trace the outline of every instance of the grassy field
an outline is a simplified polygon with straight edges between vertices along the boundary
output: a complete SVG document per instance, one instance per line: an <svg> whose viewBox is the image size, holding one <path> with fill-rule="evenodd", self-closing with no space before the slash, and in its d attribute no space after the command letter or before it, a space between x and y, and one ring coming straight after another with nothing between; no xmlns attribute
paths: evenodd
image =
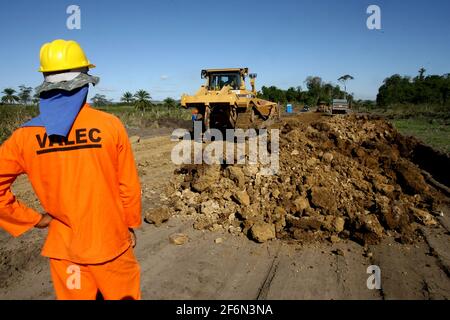
<svg viewBox="0 0 450 320"><path fill-rule="evenodd" d="M38 108L34 106L19 106L15 105L11 106L0 105L0 144L9 137L14 130L27 121L35 117L38 113Z"/></svg>
<svg viewBox="0 0 450 320"><path fill-rule="evenodd" d="M407 119L395 119L391 120L395 126L402 134L415 136L427 144L439 150L450 153L450 128L449 121L441 119L413 118Z"/></svg>
<svg viewBox="0 0 450 320"><path fill-rule="evenodd" d="M450 153L450 107L440 106L418 105L395 105L384 109L371 110L371 112L383 115L394 124L394 125L402 134L415 136L427 144L435 148L435 149Z"/></svg>
<svg viewBox="0 0 450 320"><path fill-rule="evenodd" d="M172 119L189 120L191 116L190 112L180 107L173 107L169 108L165 106L156 105L149 108L144 112L137 110L132 106L113 106L99 107L98 109L115 115L121 119L124 124L128 127L139 128L151 127L155 125L155 121L163 119Z"/></svg>
<svg viewBox="0 0 450 320"><path fill-rule="evenodd" d="M111 113L119 117L127 128L142 128L158 126L158 120L165 119L189 120L191 116L188 111L179 107L169 107L161 105L157 105L150 107L144 112L135 109L134 106L117 106L114 105L97 108L100 110ZM10 136L12 132L22 124L39 114L37 106L2 105L0 105L0 144Z"/></svg>

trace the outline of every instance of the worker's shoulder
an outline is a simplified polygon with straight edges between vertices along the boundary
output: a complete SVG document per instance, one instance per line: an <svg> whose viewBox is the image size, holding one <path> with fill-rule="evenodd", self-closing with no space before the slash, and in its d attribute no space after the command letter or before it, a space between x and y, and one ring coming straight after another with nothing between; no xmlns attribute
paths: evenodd
<svg viewBox="0 0 450 320"><path fill-rule="evenodd" d="M36 125L37 126L32 126L22 125L14 130L9 138L11 140L21 140L31 135L31 136L35 136L37 134L45 133L45 127Z"/></svg>
<svg viewBox="0 0 450 320"><path fill-rule="evenodd" d="M110 124L118 126L123 126L123 125L120 119L116 116L110 113L99 110L92 107L88 105L87 105L83 108L83 112L82 114L88 119L96 121L94 122L98 122L100 121L105 124Z"/></svg>

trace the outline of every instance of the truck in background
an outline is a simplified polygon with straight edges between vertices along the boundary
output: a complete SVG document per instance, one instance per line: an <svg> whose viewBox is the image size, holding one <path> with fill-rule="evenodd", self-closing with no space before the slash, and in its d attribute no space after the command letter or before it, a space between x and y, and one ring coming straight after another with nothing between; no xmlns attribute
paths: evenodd
<svg viewBox="0 0 450 320"><path fill-rule="evenodd" d="M333 99L331 107L331 114L346 114L348 113L350 109L348 101L345 99Z"/></svg>

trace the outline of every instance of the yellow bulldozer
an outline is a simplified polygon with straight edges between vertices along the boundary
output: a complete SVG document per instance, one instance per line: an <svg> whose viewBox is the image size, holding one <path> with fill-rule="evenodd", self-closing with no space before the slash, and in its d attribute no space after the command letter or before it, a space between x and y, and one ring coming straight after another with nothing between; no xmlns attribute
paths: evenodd
<svg viewBox="0 0 450 320"><path fill-rule="evenodd" d="M207 80L194 95L182 95L181 102L182 107L191 109L196 121L202 122L204 132L210 128L223 129L231 129L240 128L244 129L253 128L257 129L265 127L280 115L280 108L277 103L257 98L257 93L255 87L256 74L248 74L248 68L230 68L226 69L207 69L201 71L201 78ZM245 81L247 76L250 78L251 90L247 90Z"/></svg>

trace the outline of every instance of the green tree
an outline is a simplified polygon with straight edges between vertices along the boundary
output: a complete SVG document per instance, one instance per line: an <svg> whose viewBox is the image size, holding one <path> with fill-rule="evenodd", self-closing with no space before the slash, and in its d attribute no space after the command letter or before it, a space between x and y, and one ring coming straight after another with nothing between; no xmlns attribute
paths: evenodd
<svg viewBox="0 0 450 320"><path fill-rule="evenodd" d="M342 83L343 83L344 87L344 92L347 93L346 85L347 81L355 79L354 78L354 77L350 75L347 74L342 76L337 80Z"/></svg>
<svg viewBox="0 0 450 320"><path fill-rule="evenodd" d="M177 105L176 101L172 98L169 97L167 98L163 101L163 105L167 107L168 108L175 108Z"/></svg>
<svg viewBox="0 0 450 320"><path fill-rule="evenodd" d="M15 104L15 103L20 101L20 99L16 94L16 90L11 88L5 88L2 92L3 95L1 100L2 100L3 103L10 104Z"/></svg>
<svg viewBox="0 0 450 320"><path fill-rule="evenodd" d="M417 77L413 78L396 74L385 79L382 86L379 87L377 98L377 104L383 107L386 107L393 104L417 104L448 105L450 101L449 97L450 91L450 80L448 75L438 76L440 75L434 75L424 76L426 69L421 68Z"/></svg>
<svg viewBox="0 0 450 320"><path fill-rule="evenodd" d="M142 89L140 90L139 90L134 94L135 100L135 108L143 113L146 109L152 106L150 94L146 91Z"/></svg>
<svg viewBox="0 0 450 320"><path fill-rule="evenodd" d="M299 92L298 92L296 88L292 87L291 87L289 88L288 88L285 94L286 100L289 102L296 102L300 100Z"/></svg>
<svg viewBox="0 0 450 320"><path fill-rule="evenodd" d="M331 83L327 83L323 85L322 91L320 96L320 100L324 101L328 104L332 103L334 87Z"/></svg>
<svg viewBox="0 0 450 320"><path fill-rule="evenodd" d="M313 105L317 105L319 101L322 94L322 89L323 83L322 78L315 76L308 76L305 81L308 92L305 103L312 106Z"/></svg>
<svg viewBox="0 0 450 320"><path fill-rule="evenodd" d="M260 94L261 98L269 100L274 102L278 102L283 103L287 102L286 96L284 91L274 86L267 87L263 86L262 86Z"/></svg>
<svg viewBox="0 0 450 320"><path fill-rule="evenodd" d="M414 97L414 89L410 77L403 77L397 74L394 75L385 79L382 86L379 89L377 97L377 104L384 107L390 104L399 103L403 103L410 102Z"/></svg>
<svg viewBox="0 0 450 320"><path fill-rule="evenodd" d="M443 84L441 89L442 99L442 104L446 106L446 105L450 105L450 73L448 73L443 76Z"/></svg>
<svg viewBox="0 0 450 320"><path fill-rule="evenodd" d="M424 75L426 71L426 69L422 67L421 67L418 72L419 72L419 79L422 80L424 79Z"/></svg>
<svg viewBox="0 0 450 320"><path fill-rule="evenodd" d="M36 92L35 93L32 98L32 101L31 101L33 105L38 105L40 101L40 94Z"/></svg>
<svg viewBox="0 0 450 320"><path fill-rule="evenodd" d="M111 101L107 99L105 95L100 94L96 94L91 100L94 106L98 107L101 106L105 106L111 103Z"/></svg>
<svg viewBox="0 0 450 320"><path fill-rule="evenodd" d="M258 94L259 97L272 101L285 103L286 102L295 102L310 105L316 105L318 101L323 100L330 104L332 99L341 99L345 98L345 92L342 91L339 86L329 83L325 83L320 77L314 76L308 76L304 82L307 90L302 90L302 86L291 87L286 90L280 89L274 86L267 87L263 86Z"/></svg>
<svg viewBox="0 0 450 320"><path fill-rule="evenodd" d="M121 98L121 101L125 102L126 104L130 104L134 102L134 97L132 93L127 91L127 92L124 93Z"/></svg>
<svg viewBox="0 0 450 320"><path fill-rule="evenodd" d="M332 98L335 99L344 99L345 97L345 92L341 90L342 89L338 86L334 86L332 92Z"/></svg>
<svg viewBox="0 0 450 320"><path fill-rule="evenodd" d="M31 102L32 96L31 94L33 89L31 88L33 87L28 87L24 85L20 85L22 86L19 86L19 93L18 95L20 102L24 105L30 104L28 103Z"/></svg>

